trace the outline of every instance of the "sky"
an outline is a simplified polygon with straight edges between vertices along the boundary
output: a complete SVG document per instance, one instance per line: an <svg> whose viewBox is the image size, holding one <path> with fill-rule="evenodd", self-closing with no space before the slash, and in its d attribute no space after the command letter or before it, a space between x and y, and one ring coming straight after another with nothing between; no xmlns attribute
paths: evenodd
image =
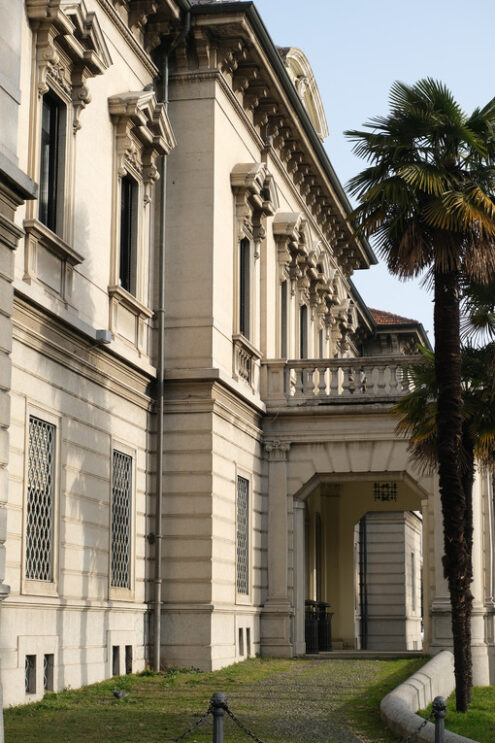
<svg viewBox="0 0 495 743"><path fill-rule="evenodd" d="M350 178L365 167L365 163L353 155L351 143L343 136L343 130L359 128L374 115L387 115L390 86L396 80L411 84L426 76L445 82L467 114L487 103L495 94L495 0L415 0L411 4L395 0L355 0L351 3L339 0L253 0L275 44L301 48L309 59L321 95L330 133L325 144L330 159L344 188ZM432 296L415 280L400 282L389 274L382 263L366 271L357 271L352 279L368 306L392 312L422 322L433 344Z"/></svg>

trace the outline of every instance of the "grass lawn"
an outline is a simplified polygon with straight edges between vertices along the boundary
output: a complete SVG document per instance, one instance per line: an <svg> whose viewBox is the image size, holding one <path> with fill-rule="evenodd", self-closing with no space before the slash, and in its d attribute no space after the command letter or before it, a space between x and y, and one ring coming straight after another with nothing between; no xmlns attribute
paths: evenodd
<svg viewBox="0 0 495 743"><path fill-rule="evenodd" d="M467 713L456 713L455 708L455 690L447 700L447 713L445 723L446 729L482 743L495 743L495 687L473 687L472 701ZM431 705L426 712L430 713ZM427 715L423 712L423 716Z"/></svg>
<svg viewBox="0 0 495 743"><path fill-rule="evenodd" d="M230 709L265 743L321 743L362 743L366 741L390 743L399 740L384 728L379 716L378 703L384 695L424 664L425 659L405 659L385 661L361 660L303 660L252 659L215 672L171 669L163 674L148 673L119 677L75 691L66 690L57 694L47 694L42 701L5 710L5 743L101 743L162 743L176 739L207 710L211 696L216 691L225 691ZM207 720L184 740L188 743L205 743L211 740L211 715ZM225 743L247 741L246 736L227 717L225 725ZM112 693L113 688L128 691L126 698L116 699Z"/></svg>

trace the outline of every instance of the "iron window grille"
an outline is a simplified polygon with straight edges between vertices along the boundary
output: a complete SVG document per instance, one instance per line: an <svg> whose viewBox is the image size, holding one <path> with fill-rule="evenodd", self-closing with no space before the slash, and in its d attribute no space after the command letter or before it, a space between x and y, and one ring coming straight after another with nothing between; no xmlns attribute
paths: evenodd
<svg viewBox="0 0 495 743"><path fill-rule="evenodd" d="M25 570L26 578L49 582L53 580L53 516L54 482L55 437L56 431L55 426L34 416L30 416L29 421L27 519L26 530L26 563Z"/></svg>
<svg viewBox="0 0 495 743"><path fill-rule="evenodd" d="M36 693L36 655L25 655L25 693L32 694Z"/></svg>
<svg viewBox="0 0 495 743"><path fill-rule="evenodd" d="M130 573L131 521L132 471L132 457L114 449L113 454L112 487L111 538L111 587L130 589L130 583L131 577Z"/></svg>
<svg viewBox="0 0 495 743"><path fill-rule="evenodd" d="M237 536L236 543L237 547L236 578L237 592L241 594L249 594L249 555L248 553L249 541L248 529L249 525L249 481L238 475L237 482Z"/></svg>
<svg viewBox="0 0 495 743"><path fill-rule="evenodd" d="M44 654L43 671L43 687L44 691L53 691L53 678L54 656L53 654Z"/></svg>

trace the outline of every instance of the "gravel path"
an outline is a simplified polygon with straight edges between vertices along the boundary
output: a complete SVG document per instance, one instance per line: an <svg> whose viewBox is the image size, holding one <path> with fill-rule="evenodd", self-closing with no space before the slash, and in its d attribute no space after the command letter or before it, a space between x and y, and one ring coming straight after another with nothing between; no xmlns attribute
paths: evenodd
<svg viewBox="0 0 495 743"><path fill-rule="evenodd" d="M277 737L296 743L369 743L369 739L352 731L346 722L346 706L352 696L354 704L359 704L359 691L378 681L380 664L371 662L361 663L334 660L326 662L316 661L296 662L286 671L252 685L243 685L242 691L228 690L228 703L233 712L265 743ZM228 733L231 720L226 723L226 740L230 739Z"/></svg>

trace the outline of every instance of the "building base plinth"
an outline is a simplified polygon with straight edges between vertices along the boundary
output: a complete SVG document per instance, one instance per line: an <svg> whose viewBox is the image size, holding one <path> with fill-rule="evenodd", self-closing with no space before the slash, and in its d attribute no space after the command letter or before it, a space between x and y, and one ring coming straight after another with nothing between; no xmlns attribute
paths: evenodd
<svg viewBox="0 0 495 743"><path fill-rule="evenodd" d="M261 619L261 654L264 656L292 658L295 654L295 650L293 642L291 641L294 610L288 602L283 602L268 601L262 610Z"/></svg>

